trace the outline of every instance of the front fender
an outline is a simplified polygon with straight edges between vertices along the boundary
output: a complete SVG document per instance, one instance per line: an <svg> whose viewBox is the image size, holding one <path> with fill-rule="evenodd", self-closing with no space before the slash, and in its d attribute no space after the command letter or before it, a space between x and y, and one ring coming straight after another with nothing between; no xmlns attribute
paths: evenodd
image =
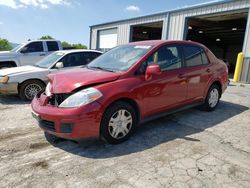
<svg viewBox="0 0 250 188"><path fill-rule="evenodd" d="M18 82L20 84L28 80L39 80L45 83L45 85L48 81L47 74L49 73L42 73L36 72L34 73L28 73L12 75L9 76L9 82Z"/></svg>
<svg viewBox="0 0 250 188"><path fill-rule="evenodd" d="M140 114L143 114L143 109L140 108L142 100L141 99L140 94L136 91L137 87L135 86L140 85L140 81L141 82L139 78L129 78L127 79L123 79L112 82L110 82L103 84L95 86L95 87L103 93L103 97L102 97L97 101L103 106L107 107L114 102L118 100L124 99L128 99L133 101L133 102L137 104L138 109L140 112Z"/></svg>

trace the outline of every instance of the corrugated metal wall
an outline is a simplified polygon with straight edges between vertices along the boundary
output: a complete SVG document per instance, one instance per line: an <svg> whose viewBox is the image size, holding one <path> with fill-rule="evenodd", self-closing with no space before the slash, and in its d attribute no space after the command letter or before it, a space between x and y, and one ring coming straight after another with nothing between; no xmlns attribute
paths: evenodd
<svg viewBox="0 0 250 188"><path fill-rule="evenodd" d="M162 21L165 23L167 18L168 13L163 13L165 14L155 16L145 17L140 18L126 21L122 21L114 24L110 23L112 24L103 25L95 27L92 28L91 44L90 48L92 49L96 49L97 48L98 36L98 30L100 30L112 28L117 27L118 29L118 45L128 43L130 38L130 28L132 25L136 25L146 23ZM165 31L164 34L166 33L166 28L164 25L163 30ZM162 36L165 38L166 36L167 35Z"/></svg>
<svg viewBox="0 0 250 188"><path fill-rule="evenodd" d="M200 8L196 8L189 10L178 11L171 13L170 12L170 17L169 30L168 39L182 40L184 35L185 27L185 22L187 17L209 14L234 10L250 7L250 0L239 0L237 1L236 1L225 3L215 5L205 6ZM250 52L248 55L250 56Z"/></svg>

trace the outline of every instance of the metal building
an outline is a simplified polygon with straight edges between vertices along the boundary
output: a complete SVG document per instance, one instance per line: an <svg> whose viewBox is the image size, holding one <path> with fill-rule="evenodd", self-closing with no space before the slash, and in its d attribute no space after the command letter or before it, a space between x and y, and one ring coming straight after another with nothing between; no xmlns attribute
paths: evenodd
<svg viewBox="0 0 250 188"><path fill-rule="evenodd" d="M230 74L234 72L238 52L244 52L244 59L240 81L250 83L250 0L227 0L201 4L193 6L145 16L106 23L90 26L90 48L93 49L106 50L119 45L135 41L156 39L179 40L190 40L199 42L204 44L214 52L216 56L229 62L230 66Z"/></svg>

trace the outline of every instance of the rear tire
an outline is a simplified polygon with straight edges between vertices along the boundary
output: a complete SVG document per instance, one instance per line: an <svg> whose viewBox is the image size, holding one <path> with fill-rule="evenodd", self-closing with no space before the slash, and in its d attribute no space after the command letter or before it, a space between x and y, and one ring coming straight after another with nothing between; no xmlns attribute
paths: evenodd
<svg viewBox="0 0 250 188"><path fill-rule="evenodd" d="M101 136L104 140L110 144L117 144L122 142L128 139L129 137L133 132L135 128L137 122L135 109L129 104L125 102L116 102L107 109L103 115L103 117L101 123Z"/></svg>
<svg viewBox="0 0 250 188"><path fill-rule="evenodd" d="M205 111L213 111L217 106L219 102L221 94L219 86L215 84L213 84L209 89L207 95L204 105L202 106Z"/></svg>
<svg viewBox="0 0 250 188"><path fill-rule="evenodd" d="M19 92L19 96L21 99L26 101L30 101L34 98L36 94L44 90L45 89L45 85L42 81L36 80L29 80L27 81L26 81L20 85Z"/></svg>

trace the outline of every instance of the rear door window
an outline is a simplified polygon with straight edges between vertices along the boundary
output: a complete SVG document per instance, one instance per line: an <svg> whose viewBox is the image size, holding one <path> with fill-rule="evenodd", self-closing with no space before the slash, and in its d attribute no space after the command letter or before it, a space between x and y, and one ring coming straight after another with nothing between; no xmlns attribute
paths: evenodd
<svg viewBox="0 0 250 188"><path fill-rule="evenodd" d="M55 41L47 41L46 44L47 42L48 51L55 51L59 50L58 43Z"/></svg>
<svg viewBox="0 0 250 188"><path fill-rule="evenodd" d="M208 60L204 51L201 47L193 45L183 45L183 50L185 62L187 67L197 66L205 64L208 64Z"/></svg>

